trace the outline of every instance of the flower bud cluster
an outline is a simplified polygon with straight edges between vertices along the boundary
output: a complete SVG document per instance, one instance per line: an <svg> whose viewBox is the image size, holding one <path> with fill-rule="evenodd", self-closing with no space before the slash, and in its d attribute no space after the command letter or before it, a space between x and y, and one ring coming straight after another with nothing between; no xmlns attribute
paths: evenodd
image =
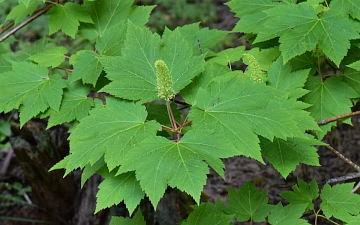
<svg viewBox="0 0 360 225"><path fill-rule="evenodd" d="M157 80L157 84L158 96L159 97L168 101L174 97L175 95L173 88L173 84L171 76L168 68L166 64L163 60L156 60L155 65L157 72L156 76Z"/></svg>

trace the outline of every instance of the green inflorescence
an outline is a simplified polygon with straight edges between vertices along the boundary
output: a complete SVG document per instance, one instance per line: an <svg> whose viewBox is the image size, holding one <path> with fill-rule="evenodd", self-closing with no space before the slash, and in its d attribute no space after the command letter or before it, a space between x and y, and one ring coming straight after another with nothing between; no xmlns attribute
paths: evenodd
<svg viewBox="0 0 360 225"><path fill-rule="evenodd" d="M258 83L263 83L267 81L267 79L266 74L262 71L258 62L254 56L250 54L246 53L242 55L244 55L248 60L249 62L248 66L248 70L250 74L250 79L253 80Z"/></svg>
<svg viewBox="0 0 360 225"><path fill-rule="evenodd" d="M156 78L157 76L157 85L158 95L159 97L168 101L174 97L175 95L173 88L173 85L172 78L171 78L169 70L166 64L163 60L158 60L155 62L155 66L157 71Z"/></svg>

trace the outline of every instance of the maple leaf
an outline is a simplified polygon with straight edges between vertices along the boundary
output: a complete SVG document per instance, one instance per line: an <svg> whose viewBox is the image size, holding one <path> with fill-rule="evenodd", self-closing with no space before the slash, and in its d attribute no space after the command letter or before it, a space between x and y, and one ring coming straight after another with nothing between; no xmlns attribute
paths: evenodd
<svg viewBox="0 0 360 225"><path fill-rule="evenodd" d="M302 100L307 103L312 105L307 109L310 113L310 114L316 121L320 121L326 119L336 116L351 112L351 108L353 105L350 99L352 98L356 98L360 95L339 77L331 77L322 82L319 77L310 76L305 84L305 88L310 91L310 92L303 97ZM322 132L318 133L319 137L325 134L331 127L336 122L334 122L321 126Z"/></svg>
<svg viewBox="0 0 360 225"><path fill-rule="evenodd" d="M61 29L63 32L73 38L75 38L75 35L81 22L89 23L93 23L93 21L84 7L74 3L68 2L63 5L57 4L50 9L46 14L50 16L49 19L49 33L50 35Z"/></svg>
<svg viewBox="0 0 360 225"><path fill-rule="evenodd" d="M290 225L288 224L297 225L309 225L309 223L301 218L304 211L305 211L307 204L294 204L296 205L291 204L284 207L283 207L281 203L279 202L273 209L271 213L268 218L269 223L273 225Z"/></svg>
<svg viewBox="0 0 360 225"><path fill-rule="evenodd" d="M268 71L268 81L269 85L279 90L285 91L289 93L289 98L294 98L296 99L301 97L310 91L303 88L307 79L308 75L310 71L308 70L304 70L292 72L292 68L289 63L284 65L282 59L278 58L271 66Z"/></svg>
<svg viewBox="0 0 360 225"><path fill-rule="evenodd" d="M314 205L312 201L318 198L319 194L319 189L317 184L315 180L313 179L310 184L308 184L303 181L299 178L297 178L297 180L298 184L292 186L293 191L287 191L280 193L282 194L279 195L292 204L307 204L307 209L312 210L314 209Z"/></svg>
<svg viewBox="0 0 360 225"><path fill-rule="evenodd" d="M198 75L203 69L202 57L193 57L192 49L187 42L177 30L164 34L162 40L158 35L143 27L139 27L133 24L129 20L125 44L126 47L122 49L122 56L112 57L105 57L101 61L103 64L108 78L113 81L99 91L107 92L119 97L131 100L139 100L142 102L148 102L154 100L159 99L158 94L157 86L155 62L160 59L164 61L169 69L170 74L172 78L174 91L177 93L188 84L191 82L191 79ZM139 49L134 52L133 49Z"/></svg>
<svg viewBox="0 0 360 225"><path fill-rule="evenodd" d="M233 217L233 215L228 215L223 212L218 206L212 203L202 203L198 206L195 206L193 211L186 220L181 223L181 225L194 225L192 224L201 225L210 225L208 224L217 225L228 225L232 224L231 221ZM218 200L216 203L218 204Z"/></svg>
<svg viewBox="0 0 360 225"><path fill-rule="evenodd" d="M356 62L346 66L344 70L344 78L348 85L351 86L360 96L360 61L358 61ZM351 68L348 68L349 67Z"/></svg>
<svg viewBox="0 0 360 225"><path fill-rule="evenodd" d="M205 65L205 69L201 74L194 78L193 82L184 88L181 92L182 97L185 99L188 104L193 104L195 103L196 95L199 89L201 88L206 89L207 87L212 81L215 77L221 76L231 71L227 66L216 64L206 62Z"/></svg>
<svg viewBox="0 0 360 225"><path fill-rule="evenodd" d="M300 163L311 165L320 166L319 161L319 155L317 154L317 150L313 145L323 145L323 143L313 138L309 135L307 139L305 138L300 138L296 137L292 138L288 138L286 141L281 139L275 138L272 142L266 139L261 139L261 144L262 155L268 158L269 161L274 167L284 178L288 176L296 167Z"/></svg>
<svg viewBox="0 0 360 225"><path fill-rule="evenodd" d="M124 46L124 42L126 38L126 31L127 27L125 23L125 21L122 21L117 24L109 28L104 31L102 37L97 39L96 45L96 49L98 50L101 55L113 56L117 56L121 55L121 50Z"/></svg>
<svg viewBox="0 0 360 225"><path fill-rule="evenodd" d="M298 4L288 4L284 5L280 4L276 7L265 11L270 17L259 32L255 40L255 43L272 39L279 36L280 48L285 63L296 56L312 50L318 45L329 58L338 66L350 47L350 40L352 39L359 38L359 36L349 19L340 15L334 8L324 12L322 16L319 18L314 8L306 3L302 3Z"/></svg>
<svg viewBox="0 0 360 225"><path fill-rule="evenodd" d="M86 9L86 11L91 17L94 22L93 24L87 23L81 24L80 29L80 35L88 39L92 40L98 37L102 38L106 31L114 26L117 26L121 21L125 21L129 19L134 23L138 25L143 25L148 22L148 20L150 13L155 6L132 6L134 0L98 0L96 1L85 1L84 5L83 5Z"/></svg>
<svg viewBox="0 0 360 225"><path fill-rule="evenodd" d="M146 225L146 223L141 213L140 209L137 211L132 219L131 218L127 218L112 216L111 220L109 225L120 225L118 224L127 225Z"/></svg>
<svg viewBox="0 0 360 225"><path fill-rule="evenodd" d="M15 21L14 25L16 25L29 15L30 15L34 12L38 5L38 1L31 1L31 2L24 3L26 2L21 2L10 11L6 18L6 21L9 20L15 19Z"/></svg>
<svg viewBox="0 0 360 225"><path fill-rule="evenodd" d="M70 62L74 67L73 71L69 76L70 81L73 82L77 80L82 79L83 83L92 84L94 87L102 71L103 67L100 61L100 56L93 51L87 50L81 50L83 51L79 51L74 55L70 58Z"/></svg>
<svg viewBox="0 0 360 225"><path fill-rule="evenodd" d="M224 177L224 166L220 158L234 156L236 153L235 149L228 142L221 142L219 135L213 134L209 131L196 132L190 129L177 143L162 137L147 138L139 145L130 151L125 155L123 163L119 170L118 174L135 170L137 179L139 180L142 189L146 192L155 209L167 186L176 187L180 190L185 191L194 198L197 203L199 203L201 192L205 184L209 170L207 164L213 167L217 173ZM146 164L140 163L134 163L134 161L146 161Z"/></svg>
<svg viewBox="0 0 360 225"><path fill-rule="evenodd" d="M269 199L266 194L265 190L261 192L249 181L242 185L238 191L231 188L229 188L228 200L227 201L229 205L225 210L228 214L235 214L235 218L240 222L244 222L250 220L256 222L261 222L265 221L265 219L269 214L273 207L267 203Z"/></svg>
<svg viewBox="0 0 360 225"><path fill-rule="evenodd" d="M209 63L214 63L212 62L218 63L222 65L229 65L229 64L240 60L241 59L244 52L245 48L244 46L238 46L240 47L233 48L229 48L217 53L215 57L208 60Z"/></svg>
<svg viewBox="0 0 360 225"><path fill-rule="evenodd" d="M39 64L47 67L51 66L52 67L56 67L60 65L65 59L65 55L67 52L66 48L62 46L53 46L49 48L30 57L28 58Z"/></svg>
<svg viewBox="0 0 360 225"><path fill-rule="evenodd" d="M150 136L155 136L156 132L161 129L159 124L154 121L144 122L147 116L147 114L144 106L130 102L113 98L106 98L106 105L99 108L95 108L90 111L90 115L82 119L72 132L69 138L70 142L70 154L62 161L54 166L52 169L62 168L66 167L66 174L79 167L81 168L88 164L92 165L105 155L104 159L110 171L117 166L121 165L124 158L125 153L131 149L146 137Z"/></svg>
<svg viewBox="0 0 360 225"><path fill-rule="evenodd" d="M47 68L27 62L13 62L13 71L10 71L0 74L0 82L2 86L0 98L0 112L7 112L13 109L19 109L20 113L20 122L21 126L30 119L40 113L45 111L49 107L58 112L60 105L64 88L67 85L60 75L53 75L49 77Z"/></svg>
<svg viewBox="0 0 360 225"><path fill-rule="evenodd" d="M257 134L272 140L275 136L285 139L288 137L303 135L294 119L296 116L294 110L301 113L295 105L291 106L291 102L287 102L287 97L285 93L274 89L262 83L255 83L251 80L234 75L219 76L205 89L200 89L196 96L192 109L189 114L189 119L191 119L194 128L204 129L213 129L220 133L224 134L228 140L222 140L224 143L230 141L235 144L239 154L251 157L263 163L260 151L259 142Z"/></svg>
<svg viewBox="0 0 360 225"><path fill-rule="evenodd" d="M115 204L119 204L122 200L126 205L127 210L128 208L130 215L134 211L142 198L144 198L145 194L141 189L139 182L136 180L134 172L130 172L122 174L115 176L116 170L111 173L108 172L107 168L102 169L98 172L104 177L104 181L100 183L98 192L96 196L97 200L96 208L94 213L96 213L102 209L109 207Z"/></svg>
<svg viewBox="0 0 360 225"><path fill-rule="evenodd" d="M19 4L23 3L27 8L32 4L36 2L36 4L38 4L38 0L18 0ZM46 0L40 0L44 3Z"/></svg>
<svg viewBox="0 0 360 225"><path fill-rule="evenodd" d="M360 19L360 2L356 0L334 0L330 2L330 8L336 9L338 11L343 13L347 16L349 13L353 18Z"/></svg>
<svg viewBox="0 0 360 225"><path fill-rule="evenodd" d="M51 112L50 117L48 123L47 129L55 125L70 122L75 119L79 121L88 115L91 107L94 105L93 99L86 97L89 93L90 89L87 85L83 85L79 82L75 82L71 83L68 82L68 88L64 90L64 94L59 111L55 111Z"/></svg>
<svg viewBox="0 0 360 225"><path fill-rule="evenodd" d="M328 184L325 184L320 195L322 202L320 206L324 213L327 218L331 218L333 216L338 219L345 221L352 217L350 215L358 215L360 211L360 196L351 192L353 187L353 183L348 183L344 184L337 184L332 187Z"/></svg>

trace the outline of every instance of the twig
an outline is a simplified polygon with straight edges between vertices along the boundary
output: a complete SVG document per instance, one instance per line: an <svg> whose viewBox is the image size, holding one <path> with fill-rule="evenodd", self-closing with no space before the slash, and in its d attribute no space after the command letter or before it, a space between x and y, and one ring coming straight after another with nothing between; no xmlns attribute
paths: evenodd
<svg viewBox="0 0 360 225"><path fill-rule="evenodd" d="M351 117L355 115L359 115L360 113L360 111L356 111L354 112L353 112L341 115L326 119L322 120L317 122L318 125L323 125L337 120L345 118Z"/></svg>
<svg viewBox="0 0 360 225"><path fill-rule="evenodd" d="M3 163L0 170L0 174L6 174L6 172L9 166L11 160L14 154L13 151L14 150L10 147L7 152L7 154L4 160L3 159Z"/></svg>
<svg viewBox="0 0 360 225"><path fill-rule="evenodd" d="M335 178L332 178L326 181L326 183L334 183L342 181L346 181L352 179L360 177L360 173L354 173L356 174L351 174Z"/></svg>
<svg viewBox="0 0 360 225"><path fill-rule="evenodd" d="M23 27L30 23L30 22L34 20L43 14L47 12L50 8L54 6L54 4L50 4L46 6L41 10L37 13L26 20L14 28L6 34L0 38L0 42L2 42L12 35L17 31L21 29Z"/></svg>
<svg viewBox="0 0 360 225"><path fill-rule="evenodd" d="M336 155L347 163L359 172L360 172L360 167L344 156L339 152L337 150L330 146L326 146L327 148L336 154Z"/></svg>
<svg viewBox="0 0 360 225"><path fill-rule="evenodd" d="M358 184L352 189L351 193L355 193L360 187L360 182L358 182Z"/></svg>
<svg viewBox="0 0 360 225"><path fill-rule="evenodd" d="M7 25L7 26L2 29L0 29L0 34L4 33L6 30L11 29L9 28L13 26L15 22L11 22L11 23Z"/></svg>

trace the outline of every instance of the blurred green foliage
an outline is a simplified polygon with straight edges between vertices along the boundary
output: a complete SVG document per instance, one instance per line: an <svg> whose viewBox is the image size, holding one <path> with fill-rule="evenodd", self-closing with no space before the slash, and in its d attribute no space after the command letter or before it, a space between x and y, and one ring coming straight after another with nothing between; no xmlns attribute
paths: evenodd
<svg viewBox="0 0 360 225"><path fill-rule="evenodd" d="M152 14L150 20L148 24L154 32L162 33L166 26L171 29L187 24L198 22L200 21L202 26L210 27L214 27L214 22L218 19L217 14L217 9L215 3L211 0L136 0L134 4L141 5L157 5Z"/></svg>

